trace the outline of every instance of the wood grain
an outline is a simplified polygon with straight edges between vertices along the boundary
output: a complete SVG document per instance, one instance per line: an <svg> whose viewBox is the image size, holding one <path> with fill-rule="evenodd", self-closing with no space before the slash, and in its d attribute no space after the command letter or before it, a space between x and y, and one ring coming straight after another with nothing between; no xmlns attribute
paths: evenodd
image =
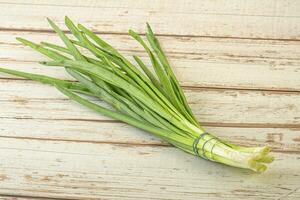
<svg viewBox="0 0 300 200"><path fill-rule="evenodd" d="M272 39L299 40L300 36L299 34L300 30L299 24L300 20L299 11L300 5L298 1L286 0L273 1L267 0L261 1L257 0L253 1L249 0L235 1L229 4L225 1L211 1L207 0L200 3L191 1L182 2L178 0L174 2L170 0L161 2L159 1L154 2L136 1L117 1L113 3L102 1L71 1L68 3L58 3L54 1L41 1L33 0L29 1L15 1L12 3L2 0L0 16L2 20L1 27L2 30L33 30L44 31L49 29L45 20L45 16L49 17L62 24L64 15L66 15L94 29L102 32L119 33L126 33L130 27L136 29L140 32L144 30L145 22L151 23L158 34L167 35L176 35L197 36L220 37L250 38L257 39Z"/></svg>
<svg viewBox="0 0 300 200"><path fill-rule="evenodd" d="M234 143L247 146L269 145L276 159L266 173L258 174L209 162L184 153L148 133L114 120L104 117L68 100L52 87L6 75L0 74L0 200L116 199L128 200L139 199L214 199L247 200L260 199L293 200L300 199L300 136L300 25L300 2L289 0L272 0L208 1L156 0L152 1L128 0L105 1L85 0L56 1L52 0L21 0L10 1L0 0L0 66L31 72L45 74L65 79L70 79L61 67L46 68L37 64L44 57L15 41L15 37L23 37L37 42L42 41L61 43L46 22L45 15L62 25L65 14L91 28L129 57L134 54L146 58L144 51L136 42L126 35L129 27L141 33L145 33L145 22L149 21L158 36L186 93L190 104L197 117L208 131Z"/></svg>
<svg viewBox="0 0 300 200"><path fill-rule="evenodd" d="M161 36L160 39L176 73L180 81L183 86L192 87L235 88L241 89L293 91L300 91L300 47L300 42L276 41L261 41L230 39L201 38ZM0 65L12 68L30 72L46 74L57 77L67 79L69 78L63 70L59 68L44 67L36 63L46 58L27 47L23 46L15 40L15 37L23 37L37 42L46 41L61 44L58 37L54 34L29 32L25 33L15 32L0 32ZM128 36L120 35L111 35L109 34L102 37L108 41L123 53L129 56L135 55L139 55L144 58L146 56L142 48L132 39ZM149 59L145 59L146 63L149 63Z"/></svg>
<svg viewBox="0 0 300 200"><path fill-rule="evenodd" d="M234 124L236 123L249 125L254 124L260 125L265 124L266 127L282 127L299 128L300 118L299 114L300 106L300 93L275 92L257 91L220 90L208 89L198 89L196 90L185 90L188 101L194 113L201 123L207 123ZM0 114L1 118L21 118L48 119L91 120L98 121L109 119L75 103L71 103L63 94L61 94L53 87L32 82L19 80L1 80L1 90L2 94L0 98L1 103Z"/></svg>
<svg viewBox="0 0 300 200"><path fill-rule="evenodd" d="M73 140L81 142L120 143L139 144L149 144L153 145L162 144L160 141L146 134L141 134L141 131L105 117L71 102L50 86L40 84L29 81L2 80L0 90L3 95L0 99L2 106L0 117L4 125L1 127L2 131L1 137L19 137L36 139L61 140ZM288 101L286 93L257 92L257 93L241 91L218 91L213 90L193 91L190 90L185 92L189 98L189 101L203 125L208 126L208 130L224 138L242 145L255 145L269 143L274 150L292 152L299 151L299 130L298 101L299 95L293 93L288 96L292 99ZM255 98L257 103L254 104L251 96ZM286 121L289 114L291 121ZM32 127L35 127L35 131L31 131ZM268 113L268 118L263 117ZM266 105L262 104L266 101ZM287 106L287 102L291 102ZM281 115L285 115L284 119ZM284 101L279 99L284 98ZM272 105L277 107L270 107Z"/></svg>
<svg viewBox="0 0 300 200"><path fill-rule="evenodd" d="M105 121L101 122L97 121L69 120L28 119L1 119L2 125L0 129L1 131L0 138L20 138L29 140L70 141L79 143L120 144L124 144L134 146L169 146L168 144L146 132L137 129L125 124L113 121ZM300 153L300 128L255 128L225 127L205 125L206 130L221 138L232 142L233 143L246 146L262 146L267 144L271 147L272 151L287 153Z"/></svg>
<svg viewBox="0 0 300 200"><path fill-rule="evenodd" d="M273 199L274 195L281 196L295 190L290 197L299 198L300 193L296 190L299 186L299 155L295 156L287 154L276 153L277 161L272 165L270 170L262 175L255 174L251 172L228 167L199 159L174 148L164 147L151 147L139 146L133 147L125 145L99 144L80 144L80 149L77 143L58 141L42 141L15 139L2 139L0 145L1 153L1 171L2 177L0 192L13 192L17 195L32 195L37 197L42 196L61 198L93 199L99 197L106 199L138 199L144 197L148 199L194 199L198 197L204 198L243 199ZM18 188L13 184L18 180ZM10 159L12 155L14 160Z"/></svg>

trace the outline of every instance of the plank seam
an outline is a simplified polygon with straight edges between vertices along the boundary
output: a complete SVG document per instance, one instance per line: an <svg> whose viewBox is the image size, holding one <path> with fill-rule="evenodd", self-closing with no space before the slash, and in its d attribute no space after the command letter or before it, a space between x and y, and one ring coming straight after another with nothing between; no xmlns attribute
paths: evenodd
<svg viewBox="0 0 300 200"><path fill-rule="evenodd" d="M66 142L80 143L95 144L103 144L120 146L133 147L151 147L170 148L175 148L175 147L167 143L143 143L127 142L107 141L101 141L81 140L62 139L52 138L41 138L31 137L13 136L0 136L0 138L12 139L21 140L28 140L47 141ZM299 151L295 150L283 150L276 148L272 148L272 152L286 153L289 154L299 154Z"/></svg>
<svg viewBox="0 0 300 200"><path fill-rule="evenodd" d="M189 15L192 14L214 15L225 16L240 16L259 17L263 17L282 18L300 18L300 16L294 15L274 15L254 14L242 14L228 13L200 12L181 12L183 11L176 12L172 12L172 10L168 12L171 13L176 13ZM99 8L108 9L106 8L115 9L126 9L126 8L118 6L98 6L92 5L94 6L78 5L71 5L57 4L53 4L29 3L19 3L7 2L3 1L5 2L0 2L0 4L15 5L35 6L43 6L62 7L73 7L78 8L76 7L83 8ZM130 9L137 10L143 9L141 8L132 8ZM149 10L146 12L155 12L155 10Z"/></svg>
<svg viewBox="0 0 300 200"><path fill-rule="evenodd" d="M215 86L195 86L181 85L182 88L186 90L196 91L199 90L203 90L226 91L230 90L235 91L244 91L263 92L270 92L271 94L278 93L288 94L292 93L296 94L300 93L300 89L287 89L281 88L283 89L275 88L277 89L273 88L253 87L253 88L248 87L241 88L243 87L234 87L236 86L229 87L225 87L219 86L221 87ZM0 82L1 80L8 81L18 81L31 82L38 83L36 82L28 79L20 78L14 78L16 77L10 78L4 77L0 77ZM61 79L64 80L74 82L78 82L73 80Z"/></svg>
<svg viewBox="0 0 300 200"><path fill-rule="evenodd" d="M157 33L154 35L158 36L173 37L183 37L200 38L204 38L223 39L230 39L249 40L268 41L274 41L299 42L300 40L300 39L279 38L258 38L252 37L254 38L248 37L242 37L222 36L207 36L201 35L175 34L167 34ZM12 31L17 32L27 32L46 33L55 33L53 30L49 29L34 29L20 28L16 28L0 27L0 32L8 32ZM96 31L93 29L91 29L94 33L98 34L107 35L128 35L128 33L122 32L112 32ZM71 32L69 31L63 30L64 33L68 34ZM145 36L145 33L141 33L139 34Z"/></svg>
<svg viewBox="0 0 300 200"><path fill-rule="evenodd" d="M13 139L33 140L46 141L55 141L68 142L81 143L100 144L120 145L123 146L148 146L167 147L173 147L173 146L167 143L162 142L152 143L142 143L134 142L108 141L101 141L83 140L66 139L52 138L40 138L34 137L16 136L12 136L0 135L0 138Z"/></svg>
<svg viewBox="0 0 300 200"><path fill-rule="evenodd" d="M213 127L223 127L242 128L300 128L300 124L283 124L273 123L275 124L269 123L231 123L213 122L199 122L202 126ZM85 121L89 122L106 123L124 123L122 122L117 120L113 120L93 119L86 119L66 118L43 118L23 117L0 117L0 119L7 119L26 120L39 120L58 121L79 121L83 122Z"/></svg>
<svg viewBox="0 0 300 200"><path fill-rule="evenodd" d="M46 141L65 142L81 143L94 144L100 144L113 145L127 147L153 147L168 148L172 148L176 149L175 147L170 144L166 143L141 143L127 142L107 141L101 141L81 140L62 139L52 138L39 138L31 137L13 136L0 136L0 138L10 139L23 140L29 140ZM272 148L272 152L284 153L289 154L299 154L299 151L295 150L281 150L276 148Z"/></svg>

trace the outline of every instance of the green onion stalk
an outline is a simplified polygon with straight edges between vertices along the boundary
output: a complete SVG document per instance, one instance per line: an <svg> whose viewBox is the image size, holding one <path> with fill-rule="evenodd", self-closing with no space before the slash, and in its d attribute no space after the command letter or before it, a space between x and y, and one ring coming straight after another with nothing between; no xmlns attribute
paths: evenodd
<svg viewBox="0 0 300 200"><path fill-rule="evenodd" d="M236 167L249 169L259 172L267 170L266 164L273 162L273 157L268 154L270 150L268 146L260 147L243 147L226 142L207 132L200 125L188 104L183 91L180 85L158 40L152 31L151 27L147 24L146 40L133 30L129 30L129 34L143 47L148 55L154 70L149 70L148 66L137 56L133 56L134 63L122 55L113 47L90 30L81 24L76 25L66 16L65 23L72 36L67 35L52 21L48 19L50 25L58 35L63 42L64 46L43 42L37 44L22 38L16 38L21 42L51 59L40 63L47 66L61 66L77 81L69 81L47 76L0 68L1 72L52 85L71 99L93 110L111 118L122 121L136 127L147 131L161 138L171 144L191 154L213 161ZM91 101L89 96L99 99L110 106L106 106ZM88 53L81 53L85 49Z"/></svg>

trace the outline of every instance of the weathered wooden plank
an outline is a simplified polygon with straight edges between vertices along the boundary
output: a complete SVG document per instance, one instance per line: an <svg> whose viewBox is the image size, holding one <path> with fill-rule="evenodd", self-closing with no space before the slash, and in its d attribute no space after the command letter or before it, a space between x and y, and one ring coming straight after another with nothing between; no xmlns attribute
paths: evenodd
<svg viewBox="0 0 300 200"><path fill-rule="evenodd" d="M182 85L192 87L240 88L247 89L279 90L300 91L300 47L300 42L276 41L266 41L230 39L201 38L160 36L160 38L175 71ZM43 67L35 62L45 59L43 56L22 45L15 41L15 37L19 36L27 38L37 42L42 41L48 41L61 44L58 38L55 34L47 33L38 33L0 32L0 65L16 69L38 73L47 74L61 78L69 78L63 70L59 68ZM146 56L142 49L134 40L127 36L121 35L103 35L103 38L110 42L125 54L130 56L135 54L144 57ZM145 62L149 63L148 58Z"/></svg>
<svg viewBox="0 0 300 200"><path fill-rule="evenodd" d="M275 39L299 39L300 26L299 25L299 13L300 3L291 0L269 1L255 1L245 0L243 1L235 1L229 5L224 1L201 1L201 3L192 1L181 2L167 1L146 2L142 1L117 1L113 3L104 1L89 1L89 5L85 2L73 1L69 3L62 2L34 1L21 1L12 3L6 2L1 3L2 12L0 14L2 20L1 29L17 29L27 30L31 29L42 30L49 30L45 20L45 16L52 18L61 23L65 14L99 31L106 32L122 33L127 32L129 27L143 32L146 21L150 22L155 28L156 32L160 34L224 37L260 38Z"/></svg>
<svg viewBox="0 0 300 200"><path fill-rule="evenodd" d="M194 157L174 148L166 147L151 147L123 145L101 144L80 144L72 142L11 139L1 138L0 143L1 155L0 172L2 177L0 191L17 195L44 196L57 198L100 199L138 199L142 198L153 199L194 199L198 198L209 199L275 199L286 195L286 198L295 199L299 198L299 155L275 153L277 160L270 166L270 170L262 174L258 174L217 164Z"/></svg>
<svg viewBox="0 0 300 200"><path fill-rule="evenodd" d="M149 21L159 36L182 84L188 87L186 91L190 103L207 130L233 142L247 146L269 144L275 152L276 161L271 166L270 170L263 174L257 174L212 163L196 158L170 146L151 135L122 123L108 119L70 102L53 88L28 81L0 80L0 199L145 199L300 199L299 159L300 141L299 135L300 87L299 71L300 3L290 0L280 0L275 2L270 0L258 1L245 0L228 3L224 1L151 1L97 1L91 0L53 1L19 0L12 2L0 1L0 16L2 20L0 27L0 65L12 68L48 74L67 79L62 69L37 67L36 61L43 58L27 48L18 45L12 38L17 35L36 40L57 41L46 23L45 16L49 16L61 24L65 14L91 27L98 32L105 33L104 37L127 55L136 54L145 57L136 43L124 35L130 27L144 33L145 21Z"/></svg>
<svg viewBox="0 0 300 200"><path fill-rule="evenodd" d="M199 120L204 123L217 123L225 125L237 123L241 125L248 126L252 124L256 126L277 127L298 127L300 118L299 114L300 108L300 94L296 93L261 91L226 90L204 89L197 89L195 90L185 90L188 101L193 111ZM84 107L71 102L62 94L61 94L53 87L29 81L1 80L0 89L1 93L0 102L1 100L0 114L1 118L30 118L51 119L96 120L106 120L107 118Z"/></svg>
<svg viewBox="0 0 300 200"><path fill-rule="evenodd" d="M168 146L168 144L150 134L130 126L122 123L105 121L101 122L95 121L50 120L32 119L1 119L0 138L17 138L61 141L70 141L84 143L96 143L119 144L144 145L149 146L165 145ZM300 128L252 128L228 127L204 126L206 130L221 138L222 138L236 144L248 146L262 146L267 144L271 147L272 151L298 153L300 152Z"/></svg>
<svg viewBox="0 0 300 200"><path fill-rule="evenodd" d="M273 3L272 0L266 0L260 1L261 5L257 5L255 1L246 0L236 1L232 1L230 5L227 5L225 0L221 0L216 2L205 0L200 3L192 0L187 0L183 3L179 0L162 0L164 1L155 0L151 2L146 2L130 0L117 0L112 2L108 2L104 1L99 3L94 0L88 0L84 1L78 0L61 1L51 0L17 0L13 2L0 1L0 3L13 4L19 4L30 5L34 6L37 4L41 5L54 6L65 7L63 6L82 7L93 7L116 8L123 8L145 10L154 10L158 12L163 11L167 8L169 8L168 12L193 13L201 11L202 13L219 14L246 15L252 15L257 16L263 15L273 17L285 16L286 17L296 16L300 16L297 7L298 3L291 0L282 0L278 1L276 7L267 6ZM287 10L282 10L282 12L275 12L281 8L289 8L288 13ZM295 6L287 5L289 4L293 4ZM182 4L181 8L178 4ZM245 9L246 6L249 9Z"/></svg>

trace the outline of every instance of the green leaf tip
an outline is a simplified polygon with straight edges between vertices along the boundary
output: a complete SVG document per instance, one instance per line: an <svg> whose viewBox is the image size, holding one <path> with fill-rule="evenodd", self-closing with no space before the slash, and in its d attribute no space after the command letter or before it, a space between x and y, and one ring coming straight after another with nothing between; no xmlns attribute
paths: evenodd
<svg viewBox="0 0 300 200"><path fill-rule="evenodd" d="M154 35L154 34L150 25L147 21L146 23L147 29L150 34L153 35Z"/></svg>
<svg viewBox="0 0 300 200"><path fill-rule="evenodd" d="M20 37L16 37L16 40L27 46L33 47L37 47L38 45L37 44L30 41L26 39Z"/></svg>
<svg viewBox="0 0 300 200"><path fill-rule="evenodd" d="M64 17L65 21L72 21L70 19L67 15Z"/></svg>

